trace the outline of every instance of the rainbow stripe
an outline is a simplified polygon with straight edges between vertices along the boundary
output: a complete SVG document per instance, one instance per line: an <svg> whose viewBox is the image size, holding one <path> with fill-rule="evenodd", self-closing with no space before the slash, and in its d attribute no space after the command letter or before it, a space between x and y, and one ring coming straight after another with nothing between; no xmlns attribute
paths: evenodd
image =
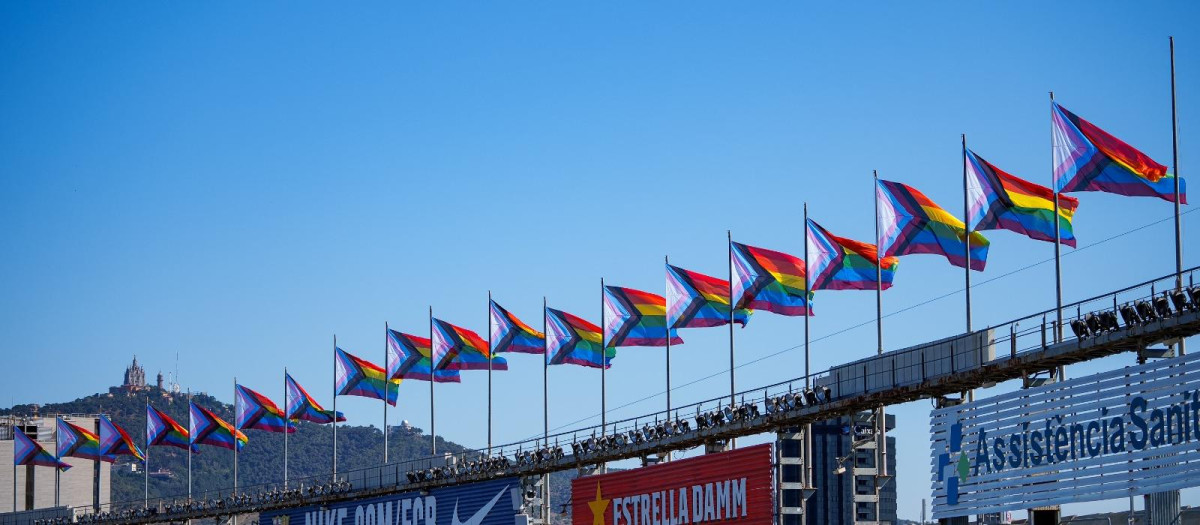
<svg viewBox="0 0 1200 525"><path fill-rule="evenodd" d="M812 290L873 290L877 288L886 289L890 288L898 265L898 258L893 256L883 258L879 263L881 267L879 274L881 281L880 285L876 284L877 249L875 245L832 235L811 219L807 221L808 269L811 280L809 284Z"/></svg>
<svg viewBox="0 0 1200 525"><path fill-rule="evenodd" d="M144 462L146 457L143 452L133 441L125 430L111 422L107 416L101 415L99 419L100 433L99 431L100 453L106 456L127 455L132 456Z"/></svg>
<svg viewBox="0 0 1200 525"><path fill-rule="evenodd" d="M99 437L93 432L58 418L56 418L58 438L57 454L58 458L67 457L75 457L94 461L115 462L115 456L101 454Z"/></svg>
<svg viewBox="0 0 1200 525"><path fill-rule="evenodd" d="M303 420L319 424L328 424L334 422L334 412L325 409L300 386L290 375L285 372L285 379L287 395L287 409L288 419L295 420ZM342 412L337 412L336 417L337 421L347 421Z"/></svg>
<svg viewBox="0 0 1200 525"><path fill-rule="evenodd" d="M14 432L14 465L32 465L39 466L56 467L63 471L68 470L72 466L59 460L53 455L46 451L42 446L31 439L22 431L18 430Z"/></svg>
<svg viewBox="0 0 1200 525"><path fill-rule="evenodd" d="M403 333L388 329L388 373L390 378L394 379L398 378L425 381L430 381L431 376L438 382L461 382L459 370L437 370L435 374L431 374L430 356L431 352L431 343L430 339Z"/></svg>
<svg viewBox="0 0 1200 525"><path fill-rule="evenodd" d="M400 380L396 379L388 380L386 373L382 368L368 361L352 355L340 348L335 348L335 359L336 395L350 395L378 399L386 399L387 404L396 405Z"/></svg>
<svg viewBox="0 0 1200 525"><path fill-rule="evenodd" d="M433 318L433 331L432 346L434 358L435 368L439 370L488 370L490 357L492 370L507 370L507 363L504 358L490 355L487 343L476 332Z"/></svg>
<svg viewBox="0 0 1200 525"><path fill-rule="evenodd" d="M282 410L267 397L241 385L235 385L235 423L238 430L251 429L256 429L274 432L294 432L295 428L288 420Z"/></svg>
<svg viewBox="0 0 1200 525"><path fill-rule="evenodd" d="M728 281L723 280L667 264L667 313L669 324L672 328L706 327L719 326L730 323L730 286ZM750 310L739 308L734 312L734 321L745 326L749 318Z"/></svg>
<svg viewBox="0 0 1200 525"><path fill-rule="evenodd" d="M186 450L190 449L194 452L198 451L194 445L190 446L189 431L165 413L147 404L147 418L146 433L149 446L169 446Z"/></svg>
<svg viewBox="0 0 1200 525"><path fill-rule="evenodd" d="M999 229L1004 229L1023 234L1033 239L1054 242L1054 192L1050 189L1013 176L999 169L967 149L968 212L972 231ZM1078 199L1060 194L1058 219L1061 243L1073 247L1077 245L1073 234L1072 219L1078 205Z"/></svg>
<svg viewBox="0 0 1200 525"><path fill-rule="evenodd" d="M247 443L248 439L242 432L210 411L194 403L190 403L190 419L189 432L192 445L208 445L233 450L235 446L238 451Z"/></svg>
<svg viewBox="0 0 1200 525"><path fill-rule="evenodd" d="M968 266L963 254L966 250L966 229L964 223L934 203L922 193L904 184L878 179L876 187L880 230L878 242L885 256L898 256L916 254L937 254L945 256L951 264L960 267ZM970 232L970 269L977 271L983 271L990 242L977 232Z"/></svg>
<svg viewBox="0 0 1200 525"><path fill-rule="evenodd" d="M759 309L789 316L811 315L810 298L806 288L805 264L801 259L785 253L731 242L731 262L734 269L733 294L737 308Z"/></svg>
<svg viewBox="0 0 1200 525"><path fill-rule="evenodd" d="M659 295L634 289L611 286L605 286L603 299L604 317L604 333L607 346L612 347L640 346L645 347L667 346L667 334L666 299ZM670 335L670 344L675 345L684 344L682 340L673 328Z"/></svg>
<svg viewBox="0 0 1200 525"><path fill-rule="evenodd" d="M533 354L545 354L545 335L529 326L494 301L490 301L489 312L491 320L491 330L490 339L493 353L500 353L507 352Z"/></svg>
<svg viewBox="0 0 1200 525"><path fill-rule="evenodd" d="M611 361L615 356L615 348L602 348L602 336L600 327L583 319L568 313L546 307L545 316L547 327L547 364L552 365L571 364L596 368L611 366Z"/></svg>
<svg viewBox="0 0 1200 525"><path fill-rule="evenodd" d="M1143 153L1087 121L1077 116L1056 103L1052 102L1054 182L1058 192L1100 191L1129 196L1149 196L1175 202L1174 187L1175 176L1167 172L1167 167L1156 162ZM1180 203L1186 204L1186 188L1183 179L1179 179Z"/></svg>

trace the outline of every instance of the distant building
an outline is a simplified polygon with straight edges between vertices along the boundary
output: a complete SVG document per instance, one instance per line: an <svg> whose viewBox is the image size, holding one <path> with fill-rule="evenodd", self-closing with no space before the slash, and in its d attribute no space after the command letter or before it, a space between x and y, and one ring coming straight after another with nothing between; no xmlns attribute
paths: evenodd
<svg viewBox="0 0 1200 525"><path fill-rule="evenodd" d="M146 374L145 370L138 362L136 356L134 356L132 363L126 368L121 385L109 389L110 394L116 394L121 393L130 394L149 391L153 388L146 383ZM162 377L160 372L158 379L158 387L162 389Z"/></svg>
<svg viewBox="0 0 1200 525"><path fill-rule="evenodd" d="M813 424L813 474L816 491L808 501L807 525L893 524L897 522L896 477L896 449L894 437L887 437L887 473L894 477L883 478L879 493L879 515L877 520L875 515L877 462L876 449L879 440L873 439L874 429L872 412L862 412L850 417L842 417ZM891 431L895 425L895 415L886 415L886 428Z"/></svg>
<svg viewBox="0 0 1200 525"><path fill-rule="evenodd" d="M63 461L73 467L60 474L59 506L78 509L81 513L96 503L103 507L110 503L111 491L112 464L65 456ZM48 509L55 506L55 473L53 468L36 466L19 466L15 469L0 467L0 487L14 487L14 469L16 476L16 500L17 510ZM14 432L23 432L51 453L55 452L55 418L33 416L24 418L0 420L0 457L12 458L14 453ZM69 416L69 422L88 429L97 429L98 416ZM0 501L0 514L13 511L14 502L12 497L2 497Z"/></svg>

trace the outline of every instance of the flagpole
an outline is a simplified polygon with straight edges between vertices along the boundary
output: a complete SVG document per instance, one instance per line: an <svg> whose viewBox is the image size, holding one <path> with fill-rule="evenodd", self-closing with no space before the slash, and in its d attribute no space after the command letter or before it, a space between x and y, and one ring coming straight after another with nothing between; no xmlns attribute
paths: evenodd
<svg viewBox="0 0 1200 525"><path fill-rule="evenodd" d="M150 446L148 433L144 433L144 452L145 456L144 467L144 508L148 508L148 494L149 472L149 468ZM149 405L148 397L146 403L146 412L148 418Z"/></svg>
<svg viewBox="0 0 1200 525"><path fill-rule="evenodd" d="M389 393L388 391L391 386L391 381L388 370L388 351L387 344L389 324L385 320L385 343L384 347L385 351L384 368L385 374L383 402L383 463L385 466L388 462L388 426L387 422L388 410L388 399Z"/></svg>
<svg viewBox="0 0 1200 525"><path fill-rule="evenodd" d="M962 136L962 161L964 218L965 240L965 272L966 324L966 333L972 332L972 315L970 267L971 259L970 255L971 231L969 208L968 183L966 148L965 132Z"/></svg>
<svg viewBox="0 0 1200 525"><path fill-rule="evenodd" d="M543 387L544 429L543 446L548 446L548 368L550 357L547 329L547 302L545 296L543 298L543 336L544 348L543 371ZM543 485L542 489L543 495L543 523L549 523L550 510L549 495L549 479L548 474L544 474L542 479Z"/></svg>
<svg viewBox="0 0 1200 525"><path fill-rule="evenodd" d="M1054 244L1055 266L1056 296L1056 323L1053 334L1055 343L1061 342L1063 333L1062 294L1061 251L1061 239L1059 214L1060 206L1058 183L1055 181L1053 155L1055 146L1054 138L1053 118L1052 120L1052 159L1051 184L1054 194L1054 229L1055 235ZM1050 91L1049 96L1053 106L1054 103L1054 93Z"/></svg>
<svg viewBox="0 0 1200 525"><path fill-rule="evenodd" d="M881 251L882 243L879 237L880 224L878 202L878 179L877 170L873 170L874 186L876 194L874 199L875 207L875 235L877 243L876 250L876 279L877 331L877 355L881 355L883 351L882 330L882 287L881 264L882 255ZM887 458L886 445L886 416L884 406L877 408L876 425L879 430L876 434L878 440L876 445L877 455L877 472L882 473L876 477L875 490L876 494L875 509L876 518L878 522L880 507L879 497L881 488L880 477L887 477L886 462Z"/></svg>
<svg viewBox="0 0 1200 525"><path fill-rule="evenodd" d="M810 349L810 319L812 306L810 300L810 283L808 263L809 255L808 247L809 229L809 224L807 212L807 202L803 203L804 235L804 246L803 251L804 261L805 283L804 291L807 311L804 316L804 343L805 365L805 390L811 388ZM805 488L810 487L813 477L812 452L811 423L805 425L805 448L803 461L806 467ZM807 498L802 504L805 519L807 519Z"/></svg>
<svg viewBox="0 0 1200 525"><path fill-rule="evenodd" d="M238 403L237 380L234 376L234 404L235 408L234 413L234 433L231 435L233 443L233 493L236 497L238 485L238 468L239 444L236 433L239 430L236 419L237 419L236 408ZM237 525L237 514L231 512L230 516L232 525Z"/></svg>
<svg viewBox="0 0 1200 525"><path fill-rule="evenodd" d="M193 447L192 442L193 436L191 431L192 427L191 416L191 403L192 398L189 386L187 397L188 401L189 429L187 451L188 486L188 501L191 502L192 498L192 461Z"/></svg>
<svg viewBox="0 0 1200 525"><path fill-rule="evenodd" d="M667 312L666 358L666 403L667 413L670 414L671 408L671 378L670 365L671 343L673 328L670 318L669 312ZM669 265L669 256L664 256L664 260L665 264ZM669 294L669 290L665 290L664 298Z"/></svg>
<svg viewBox="0 0 1200 525"><path fill-rule="evenodd" d="M492 429L493 416L492 405L492 379L493 365L492 361L493 357L492 326L491 311L492 295L489 289L488 294L487 337L488 337L488 389L487 434L487 451L489 456L491 455L492 445Z"/></svg>
<svg viewBox="0 0 1200 525"><path fill-rule="evenodd" d="M288 436L287 425L289 425L291 420L289 410L287 380L287 369L285 365L285 374L283 404L283 410L285 418L284 446L283 465L284 465L283 480L284 488L288 489ZM336 413L334 417L336 420Z"/></svg>
<svg viewBox="0 0 1200 525"><path fill-rule="evenodd" d="M336 403L338 395L337 380L337 352L336 333L333 336L334 357L333 376L333 409L334 415L333 419L332 452L332 481L337 482L337 416Z"/></svg>
<svg viewBox="0 0 1200 525"><path fill-rule="evenodd" d="M729 302L730 311L729 314L729 330L730 384L730 406L732 407L735 402L735 377L734 366L735 362L734 349L734 331L733 327L736 309L734 304L733 289L733 277L732 248L731 231L727 229L728 284Z"/></svg>
<svg viewBox="0 0 1200 525"><path fill-rule="evenodd" d="M434 399L434 386L436 373L439 363L435 362L435 350L433 342L433 328L432 305L429 308L429 321L430 341L431 345L430 350L430 354L431 374L429 379L430 385L430 421L431 443L431 455L436 455L436 436L435 413L434 408L435 404Z"/></svg>
<svg viewBox="0 0 1200 525"><path fill-rule="evenodd" d="M604 298L604 279L600 278L601 290L601 314L600 318L601 344L600 366L601 370L601 422L602 424L601 437L605 437L606 431L606 365L607 343L605 335L605 326L604 324L605 316L603 300Z"/></svg>
<svg viewBox="0 0 1200 525"><path fill-rule="evenodd" d="M1179 172L1178 153L1178 137L1176 84L1174 42L1173 36L1169 36L1170 60L1171 94L1172 136L1172 160L1174 175L1173 183L1174 187L1174 217L1176 273L1176 290L1182 290L1182 275L1183 257L1182 253L1180 208L1181 196L1181 180ZM1179 339L1180 354L1184 354L1185 346L1184 338Z"/></svg>
<svg viewBox="0 0 1200 525"><path fill-rule="evenodd" d="M60 470L55 466L55 507L58 507L60 503ZM55 443L56 457L59 449L59 438L60 438L58 430L58 416L56 416L55 437Z"/></svg>

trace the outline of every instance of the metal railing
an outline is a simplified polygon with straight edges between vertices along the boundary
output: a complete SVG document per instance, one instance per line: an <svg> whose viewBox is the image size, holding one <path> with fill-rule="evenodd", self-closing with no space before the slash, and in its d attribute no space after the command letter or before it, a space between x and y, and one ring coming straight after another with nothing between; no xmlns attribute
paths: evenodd
<svg viewBox="0 0 1200 525"><path fill-rule="evenodd" d="M541 474L683 448L848 413L867 406L902 402L950 391L964 366L974 374L969 381L982 382L979 372L1055 348L1083 347L1091 339L1097 351L1061 358L1079 361L1145 346L1173 336L1200 334L1200 289L1194 285L1199 266L1183 271L1183 298L1174 292L1175 273L1063 306L1063 324L1084 323L1061 331L1061 342L1055 343L1056 309L1039 312L967 334L886 353L806 376L740 392L732 404L728 395L618 421L492 447L491 452L476 450L410 460L314 477L251 486L194 493L189 502L187 495L151 499L144 509L142 500L111 503L103 508L101 518L77 517L77 521L142 523L267 510L331 500L418 489L511 476ZM838 370L862 363L864 389L842 396ZM949 344L950 351L936 353L936 359L923 359ZM879 368L879 363L890 363L892 367ZM967 366L955 359L969 359Z"/></svg>

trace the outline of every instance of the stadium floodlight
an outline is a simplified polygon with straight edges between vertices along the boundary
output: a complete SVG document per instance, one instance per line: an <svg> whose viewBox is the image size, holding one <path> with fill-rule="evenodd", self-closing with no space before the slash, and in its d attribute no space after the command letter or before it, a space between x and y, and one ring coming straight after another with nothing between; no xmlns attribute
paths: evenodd
<svg viewBox="0 0 1200 525"><path fill-rule="evenodd" d="M677 422L681 433L685 433L690 432L690 425L686 419L679 419Z"/></svg>
<svg viewBox="0 0 1200 525"><path fill-rule="evenodd" d="M1115 331L1120 329L1116 314L1110 311L1103 311L1098 314L1099 319L1103 329L1109 331Z"/></svg>
<svg viewBox="0 0 1200 525"><path fill-rule="evenodd" d="M816 392L812 389L805 389L804 394L805 406L812 406L818 404L820 401L817 396Z"/></svg>
<svg viewBox="0 0 1200 525"><path fill-rule="evenodd" d="M1085 316L1084 321L1087 325L1090 332L1094 335L1100 334L1104 328L1100 319L1097 315L1089 313Z"/></svg>
<svg viewBox="0 0 1200 525"><path fill-rule="evenodd" d="M1119 310L1123 321L1126 326L1129 327L1135 326L1141 323L1141 319L1136 310L1133 306L1127 304L1122 306L1121 306Z"/></svg>
<svg viewBox="0 0 1200 525"><path fill-rule="evenodd" d="M1189 309L1187 296L1183 289L1170 291L1169 293L1170 297L1176 311L1181 314L1185 312Z"/></svg>
<svg viewBox="0 0 1200 525"><path fill-rule="evenodd" d="M1075 336L1079 339L1085 339L1088 335L1088 327L1086 323L1080 320L1076 319L1071 321L1070 324L1071 329Z"/></svg>
<svg viewBox="0 0 1200 525"><path fill-rule="evenodd" d="M1192 308L1195 310L1200 310L1200 286L1193 286L1188 290L1191 300Z"/></svg>
<svg viewBox="0 0 1200 525"><path fill-rule="evenodd" d="M1161 318L1171 317L1172 313L1168 299L1165 297L1161 296L1153 299L1153 305L1157 314Z"/></svg>
<svg viewBox="0 0 1200 525"><path fill-rule="evenodd" d="M1157 319L1153 308L1150 303L1143 301L1139 301L1135 303L1135 307L1139 315L1142 319L1144 323L1148 323Z"/></svg>

